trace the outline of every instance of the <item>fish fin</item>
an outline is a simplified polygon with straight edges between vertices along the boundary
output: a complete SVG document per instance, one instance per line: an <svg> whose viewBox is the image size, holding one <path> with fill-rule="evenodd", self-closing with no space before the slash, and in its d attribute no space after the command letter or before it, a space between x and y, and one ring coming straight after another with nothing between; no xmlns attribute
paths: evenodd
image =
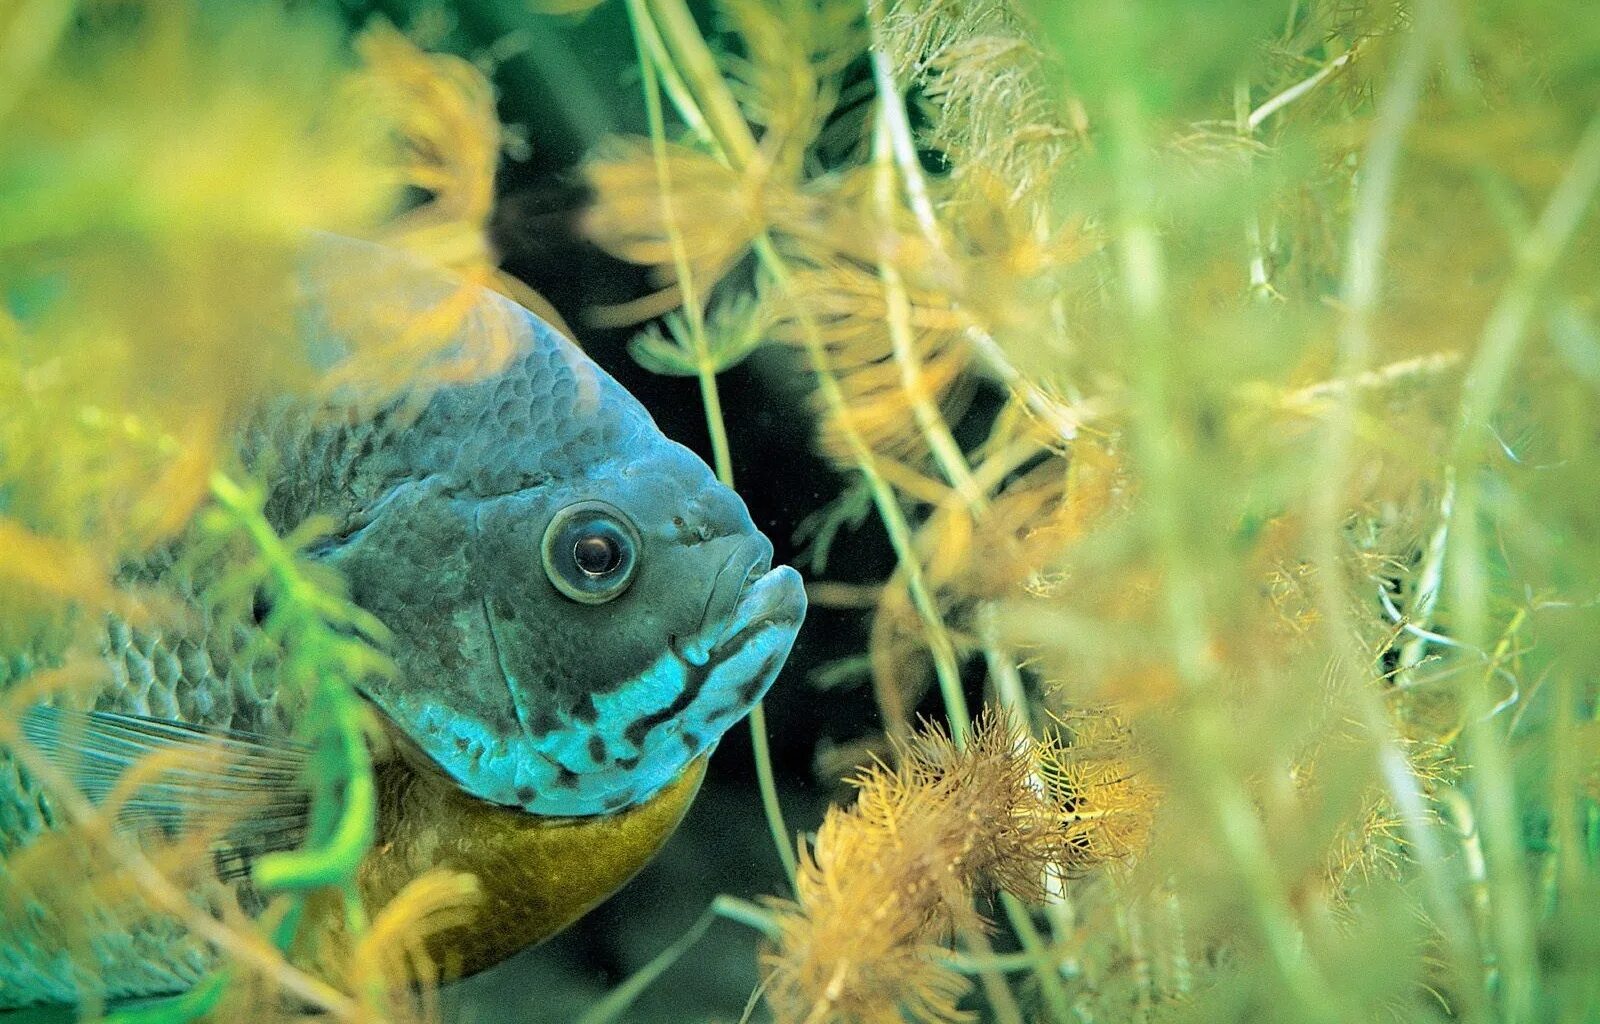
<svg viewBox="0 0 1600 1024"><path fill-rule="evenodd" d="M297 848L306 836L309 802L304 776L311 749L288 740L244 731L216 730L164 719L102 711L83 712L36 705L22 715L21 734L96 806L115 801L115 825L132 833L156 830L170 837L191 829L214 829L220 838L214 854L219 877L231 879L245 876L253 859L267 853Z"/></svg>

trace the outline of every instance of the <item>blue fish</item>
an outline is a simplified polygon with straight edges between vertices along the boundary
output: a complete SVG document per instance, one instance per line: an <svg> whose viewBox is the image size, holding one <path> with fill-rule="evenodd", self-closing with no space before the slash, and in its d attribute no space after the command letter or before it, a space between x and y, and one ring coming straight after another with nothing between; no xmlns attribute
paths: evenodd
<svg viewBox="0 0 1600 1024"><path fill-rule="evenodd" d="M390 741L376 754L380 790L379 839L360 872L363 894L376 907L423 870L440 865L477 873L486 896L477 920L433 939L435 956L470 973L556 931L619 887L672 833L697 788L707 753L764 695L788 656L807 606L799 574L780 565L742 503L692 452L664 437L643 407L568 340L515 303L392 251L350 239L318 238L306 259L303 331L320 358L334 362L363 332L409 330L446 308L466 309L454 331L461 350L496 337L516 352L501 373L339 415L284 404L268 412L240 439L241 458L269 484L268 519L285 533L314 517L334 525L310 554L344 579L352 599L387 626L394 671L361 681ZM106 674L86 711L39 705L24 716L23 733L99 800L141 757L190 744L219 744L236 753L224 772L196 772L135 792L118 821L171 825L201 819L228 795L251 789L262 808L230 826L217 868L250 910L243 862L303 839L307 799L301 785L307 752L296 744L298 705L281 693L274 665L237 627L210 629L196 599L198 625L163 632L110 619L104 644ZM91 942L66 949L59 937L74 931L35 904L0 918L0 1007L163 994L191 986L217 958L172 920L153 913L115 926L88 919ZM0 908L13 908L6 869L62 817L47 793L0 750ZM131 570L161 585L180 558L168 555Z"/></svg>

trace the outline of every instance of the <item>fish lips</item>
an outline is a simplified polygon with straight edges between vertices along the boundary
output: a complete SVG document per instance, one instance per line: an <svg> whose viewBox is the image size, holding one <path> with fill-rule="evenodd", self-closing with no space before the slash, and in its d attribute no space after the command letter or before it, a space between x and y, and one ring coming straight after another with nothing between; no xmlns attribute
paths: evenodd
<svg viewBox="0 0 1600 1024"><path fill-rule="evenodd" d="M702 667L735 638L754 626L792 624L797 628L805 612L804 591L797 572L786 566L772 568L773 546L761 533L751 533L738 540L733 550L716 573L698 626L688 638L673 639L672 648L689 666Z"/></svg>

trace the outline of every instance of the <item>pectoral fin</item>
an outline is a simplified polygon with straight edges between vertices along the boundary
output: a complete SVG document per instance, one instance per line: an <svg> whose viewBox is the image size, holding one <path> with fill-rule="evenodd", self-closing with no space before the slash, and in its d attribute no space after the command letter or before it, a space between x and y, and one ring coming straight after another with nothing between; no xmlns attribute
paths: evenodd
<svg viewBox="0 0 1600 1024"><path fill-rule="evenodd" d="M245 875L252 860L262 854L296 848L304 841L309 803L304 777L311 750L288 740L245 732L207 729L175 721L103 711L82 712L37 705L25 712L20 723L23 736L93 803L113 812L117 827L132 832L155 830L169 837L195 830L213 830L219 838L216 854L217 874L227 880Z"/></svg>

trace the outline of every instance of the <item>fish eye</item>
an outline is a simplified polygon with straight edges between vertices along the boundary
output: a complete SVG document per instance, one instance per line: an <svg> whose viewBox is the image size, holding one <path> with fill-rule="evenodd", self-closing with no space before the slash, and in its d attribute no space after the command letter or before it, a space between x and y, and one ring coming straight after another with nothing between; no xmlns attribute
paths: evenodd
<svg viewBox="0 0 1600 1024"><path fill-rule="evenodd" d="M620 510L605 502L587 501L570 505L557 512L544 533L541 552L544 568L551 582L562 594L575 601L592 604L602 603L618 597L631 583L637 563L639 540L636 528Z"/></svg>

